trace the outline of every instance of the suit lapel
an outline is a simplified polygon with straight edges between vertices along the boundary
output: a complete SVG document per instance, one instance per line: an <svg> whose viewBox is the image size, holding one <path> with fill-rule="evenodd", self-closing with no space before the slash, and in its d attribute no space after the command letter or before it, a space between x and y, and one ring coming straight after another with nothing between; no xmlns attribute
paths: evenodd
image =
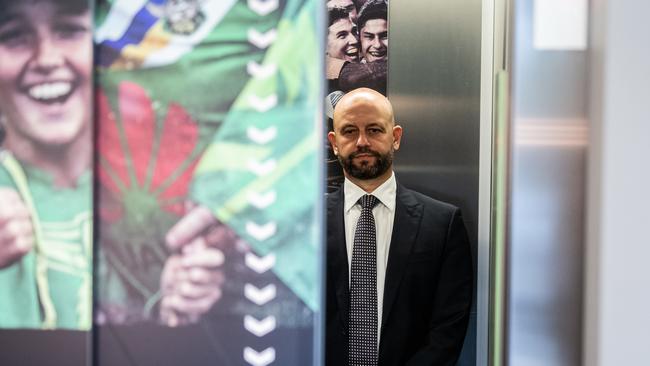
<svg viewBox="0 0 650 366"><path fill-rule="evenodd" d="M395 213L393 228L391 239L384 291L382 319L382 324L385 324L394 302L406 267L408 262L408 258L414 243L420 224L422 213L422 207L415 198L412 193L398 184L397 187Z"/></svg>
<svg viewBox="0 0 650 366"><path fill-rule="evenodd" d="M333 197L328 208L328 216L330 219L328 234L328 242L334 252L335 259L337 266L333 269L337 272L336 281L336 295L343 328L347 330L349 305L349 286L348 282L349 274L344 221L344 198L343 187L336 192L332 193Z"/></svg>

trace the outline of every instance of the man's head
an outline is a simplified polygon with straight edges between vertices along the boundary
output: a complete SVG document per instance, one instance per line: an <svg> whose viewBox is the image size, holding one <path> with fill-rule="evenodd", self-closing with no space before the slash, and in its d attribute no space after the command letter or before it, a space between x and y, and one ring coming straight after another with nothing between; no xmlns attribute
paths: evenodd
<svg viewBox="0 0 650 366"><path fill-rule="evenodd" d="M337 104L334 111L333 131L329 132L328 139L344 170L345 176L354 181L383 181L389 178L392 172L392 166L394 151L399 149L402 133L402 127L395 124L392 107L387 98L372 89L362 88L351 91L345 95Z"/></svg>
<svg viewBox="0 0 650 366"><path fill-rule="evenodd" d="M387 19L388 9L387 0L369 0L364 4L359 13L357 26L358 26L361 45L361 54L362 58L369 62L386 59L388 51L388 24Z"/></svg>
<svg viewBox="0 0 650 366"><path fill-rule="evenodd" d="M91 82L92 70L92 24L87 0L68 1L42 0L11 1L0 0L0 79L0 112L4 117L8 138L14 146L26 146L55 148L67 145L78 139L82 131L88 131L92 114L91 104L92 88Z"/></svg>
<svg viewBox="0 0 650 366"><path fill-rule="evenodd" d="M361 7L368 1L366 0L353 0L354 3L357 9L361 9Z"/></svg>
<svg viewBox="0 0 650 366"><path fill-rule="evenodd" d="M327 55L334 58L355 62L359 60L359 42L357 36L357 30L350 18L349 12L341 8L333 8L329 13L329 22L327 42Z"/></svg>
<svg viewBox="0 0 650 366"><path fill-rule="evenodd" d="M349 13L349 16L352 22L356 24L357 20L357 8L352 0L328 0L326 4L328 12L335 8L343 9Z"/></svg>

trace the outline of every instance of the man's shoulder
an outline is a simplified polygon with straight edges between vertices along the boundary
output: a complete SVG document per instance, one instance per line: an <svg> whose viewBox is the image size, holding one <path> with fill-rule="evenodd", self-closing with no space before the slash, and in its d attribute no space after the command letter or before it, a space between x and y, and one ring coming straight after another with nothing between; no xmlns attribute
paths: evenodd
<svg viewBox="0 0 650 366"><path fill-rule="evenodd" d="M409 197L418 203L423 205L424 208L428 210L432 210L443 213L447 213L451 214L457 211L458 207L446 202L436 199L424 194L414 190L408 188L402 185L399 185L398 192L398 197Z"/></svg>
<svg viewBox="0 0 650 366"><path fill-rule="evenodd" d="M325 192L325 200L326 206L324 207L329 207L343 199L343 185L342 185L331 191Z"/></svg>

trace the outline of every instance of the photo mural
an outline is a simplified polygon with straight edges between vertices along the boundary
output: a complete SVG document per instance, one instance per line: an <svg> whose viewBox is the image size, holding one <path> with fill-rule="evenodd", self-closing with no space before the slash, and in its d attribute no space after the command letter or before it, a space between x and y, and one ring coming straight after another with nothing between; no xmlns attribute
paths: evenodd
<svg viewBox="0 0 650 366"><path fill-rule="evenodd" d="M332 130L332 120L334 107L338 101L345 93L360 87L372 88L387 96L388 50L388 0L326 0L326 6L328 15L326 44L325 48L327 89L328 94L325 99L325 111L328 121L328 130ZM342 168L329 143L325 141L327 161L327 192L334 192L344 181Z"/></svg>
<svg viewBox="0 0 650 366"><path fill-rule="evenodd" d="M97 220L98 241L96 322L109 327L151 323L165 327L194 329L193 336L211 340L205 347L217 350L215 358L235 364L261 358L283 361L283 365L312 363L320 303L320 198L318 150L322 76L316 1L306 0L194 0L118 1L99 2L95 38L98 70L95 97L97 125ZM99 345L99 357L114 351ZM297 343L303 345L297 353L294 349Z"/></svg>
<svg viewBox="0 0 650 366"><path fill-rule="evenodd" d="M1 1L0 9L0 328L90 330L92 321L92 168L93 154L92 131L92 23L89 3L85 0Z"/></svg>
<svg viewBox="0 0 650 366"><path fill-rule="evenodd" d="M323 49L323 4L318 0L97 0L0 1L0 330L0 340L11 347L0 355L0 362L15 362L30 346L36 359L73 365L162 364L262 364L305 365L320 361L320 335L322 251L322 104L325 88ZM62 346L77 349L75 360L54 361Z"/></svg>

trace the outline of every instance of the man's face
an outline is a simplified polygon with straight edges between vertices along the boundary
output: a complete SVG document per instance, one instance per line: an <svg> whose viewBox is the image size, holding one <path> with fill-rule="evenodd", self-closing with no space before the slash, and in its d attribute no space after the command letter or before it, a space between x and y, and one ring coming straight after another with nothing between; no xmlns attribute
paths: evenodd
<svg viewBox="0 0 650 366"><path fill-rule="evenodd" d="M360 34L362 52L362 56L367 62L371 62L379 60L383 60L387 58L388 44L388 22L384 19L371 19L366 22Z"/></svg>
<svg viewBox="0 0 650 366"><path fill-rule="evenodd" d="M327 48L327 54L334 58L355 62L358 61L359 48L359 43L356 34L356 30L354 24L348 19L340 19L332 24L328 29Z"/></svg>
<svg viewBox="0 0 650 366"><path fill-rule="evenodd" d="M351 21L356 24L358 12L357 14L357 8L352 0L329 0L326 5L328 11L334 8L342 8L349 12Z"/></svg>
<svg viewBox="0 0 650 366"><path fill-rule="evenodd" d="M388 173L392 165L394 151L399 148L402 131L401 127L394 124L390 110L383 104L376 101L362 99L352 103L341 106L341 109L336 111L334 121L334 131L329 133L328 138L346 174L354 178L362 180L374 179Z"/></svg>
<svg viewBox="0 0 650 366"><path fill-rule="evenodd" d="M0 23L0 99L0 111L6 118L7 130L12 132L12 138L42 146L54 147L68 144L76 140L90 123L91 113L91 72L92 68L91 47L91 19L88 11L78 15L61 14L51 1L21 3L17 1Z"/></svg>

